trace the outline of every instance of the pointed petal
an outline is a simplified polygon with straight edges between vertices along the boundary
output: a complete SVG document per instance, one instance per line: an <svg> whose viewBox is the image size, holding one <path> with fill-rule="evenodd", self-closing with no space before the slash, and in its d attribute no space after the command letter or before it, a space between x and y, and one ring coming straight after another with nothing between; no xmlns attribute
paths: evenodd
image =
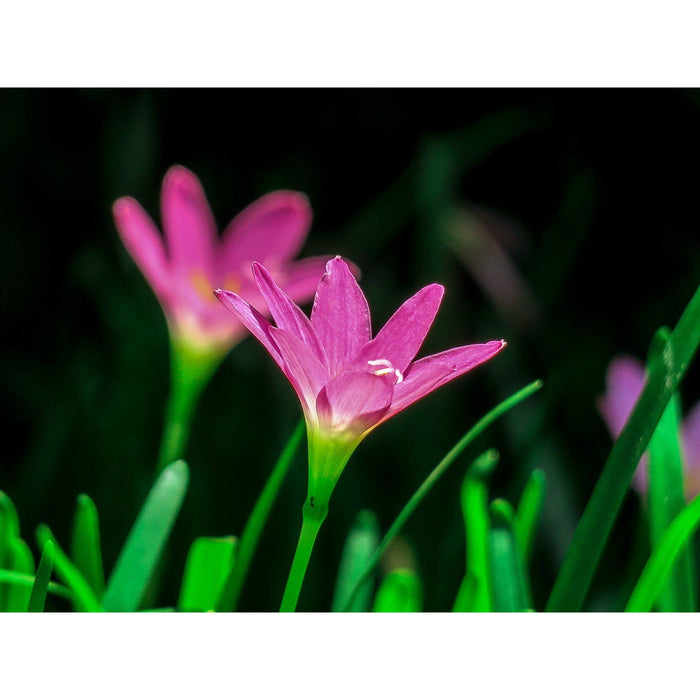
<svg viewBox="0 0 700 700"><path fill-rule="evenodd" d="M378 376L369 372L345 371L332 378L322 389L316 401L316 407L321 428L334 433L353 433L358 437L367 430L375 426L386 413L391 403L394 392L394 378L386 375Z"/></svg>
<svg viewBox="0 0 700 700"><path fill-rule="evenodd" d="M611 361L606 374L606 391L604 396L599 399L598 408L613 438L617 438L624 426L642 390L645 380L645 368L638 360L630 356L619 356Z"/></svg>
<svg viewBox="0 0 700 700"><path fill-rule="evenodd" d="M290 298L300 305L305 304L313 299L321 278L325 271L326 264L330 260L330 256L316 256L286 263L275 275L278 284Z"/></svg>
<svg viewBox="0 0 700 700"><path fill-rule="evenodd" d="M159 297L163 297L167 292L170 276L162 238L155 224L137 201L130 197L122 197L113 204L113 213L116 227L121 239L130 255L154 291Z"/></svg>
<svg viewBox="0 0 700 700"><path fill-rule="evenodd" d="M303 312L275 282L264 266L259 263L255 262L252 267L255 280L262 295L278 328L291 332L306 348L305 352L311 351L324 368L328 365L325 352L310 321Z"/></svg>
<svg viewBox="0 0 700 700"><path fill-rule="evenodd" d="M327 370L321 364L309 351L308 347L303 343L290 331L272 327L269 332L278 349L283 361L282 369L294 388L302 404L305 414L315 418L315 412L316 398L329 377Z"/></svg>
<svg viewBox="0 0 700 700"><path fill-rule="evenodd" d="M506 343L502 340L489 342L482 344L475 344L451 349L419 360L409 366L403 381L397 384L394 390L394 398L390 409L383 420L387 419L446 383L460 376L493 357L505 347Z"/></svg>
<svg viewBox="0 0 700 700"><path fill-rule="evenodd" d="M353 365L359 370L368 360L387 359L392 366L403 373L417 354L435 318L444 293L444 287L438 284L432 284L423 288L401 305L375 337L361 349Z"/></svg>
<svg viewBox="0 0 700 700"><path fill-rule="evenodd" d="M221 263L221 272L223 276L241 269L247 269L254 260L259 260L271 268L294 257L302 247L311 225L312 213L308 199L301 193L290 191L276 191L263 196L251 204L233 219L223 232L223 251Z"/></svg>
<svg viewBox="0 0 700 700"><path fill-rule="evenodd" d="M328 262L325 273L319 283L311 314L311 322L327 354L331 375L337 374L342 370L347 368L363 346L371 339L370 314L366 298L345 262L338 256Z"/></svg>
<svg viewBox="0 0 700 700"><path fill-rule="evenodd" d="M216 279L215 259L218 245L216 225L200 182L192 172L181 166L174 166L167 173L163 182L161 197L161 207L164 232L166 237L171 261L175 269L187 275L198 273L207 277L211 283Z"/></svg>
<svg viewBox="0 0 700 700"><path fill-rule="evenodd" d="M218 289L213 292L219 300L250 332L265 348L279 366L284 371L282 356L273 340L270 332L272 328L271 324L254 308L235 293L227 290Z"/></svg>

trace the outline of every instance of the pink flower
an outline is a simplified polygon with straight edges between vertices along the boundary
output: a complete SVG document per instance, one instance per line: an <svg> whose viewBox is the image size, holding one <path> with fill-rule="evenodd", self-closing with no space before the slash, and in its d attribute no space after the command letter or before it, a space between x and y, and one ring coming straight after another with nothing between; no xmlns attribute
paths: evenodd
<svg viewBox="0 0 700 700"><path fill-rule="evenodd" d="M278 286L267 269L260 263L253 263L253 276L276 324L269 323L262 314L235 292L217 289L216 294L226 308L232 312L264 346L292 384L302 405L309 437L310 465L310 495L318 485L319 497L328 496L352 451L371 430L439 387L463 374L497 354L505 345L504 340L455 348L414 361L438 310L445 288L433 283L420 290L400 307L372 339L368 302L345 261L337 257L328 263L318 286L310 320Z"/></svg>
<svg viewBox="0 0 700 700"><path fill-rule="evenodd" d="M598 409L614 439L620 434L642 391L645 381L645 369L643 364L633 357L621 355L612 360L606 373L606 393L598 399ZM698 403L683 422L681 430L681 446L683 459L685 496L689 500L700 492L700 403ZM639 493L646 494L648 486L647 457L645 453L634 475L632 484Z"/></svg>
<svg viewBox="0 0 700 700"><path fill-rule="evenodd" d="M114 203L113 211L117 229L125 246L157 296L165 314L173 338L200 350L227 351L245 335L247 329L216 302L212 290L222 286L237 291L267 313L265 303L251 277L250 268L252 260L262 260L275 274L289 295L301 304L311 299L328 257L292 261L303 245L313 216L305 195L289 191L272 192L255 201L233 219L219 238L216 225L200 182L194 174L182 166L174 166L167 173L162 184L161 209L164 239L160 234L156 225L135 199L123 196Z"/></svg>

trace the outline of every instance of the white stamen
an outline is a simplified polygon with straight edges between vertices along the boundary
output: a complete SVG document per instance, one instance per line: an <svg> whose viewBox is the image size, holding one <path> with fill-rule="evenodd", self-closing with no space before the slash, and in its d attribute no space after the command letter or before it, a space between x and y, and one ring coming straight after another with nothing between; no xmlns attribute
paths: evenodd
<svg viewBox="0 0 700 700"><path fill-rule="evenodd" d="M373 375L380 376L392 374L396 375L396 382L397 384L402 382L404 378L400 370L394 368L390 361L386 359L379 359L367 361L368 365L382 367L382 369L374 370Z"/></svg>

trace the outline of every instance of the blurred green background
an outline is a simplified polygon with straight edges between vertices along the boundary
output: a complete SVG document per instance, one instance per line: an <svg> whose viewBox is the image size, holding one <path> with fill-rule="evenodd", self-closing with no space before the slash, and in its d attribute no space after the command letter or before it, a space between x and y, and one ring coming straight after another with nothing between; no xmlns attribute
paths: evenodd
<svg viewBox="0 0 700 700"><path fill-rule="evenodd" d="M548 492L532 568L535 605L542 607L580 514L612 443L595 408L608 361L619 351L644 357L655 329L675 323L699 281L697 198L700 155L700 92L675 90L5 90L0 93L0 219L4 343L0 371L3 399L0 486L18 506L23 536L34 545L33 530L42 521L67 545L76 495L91 494L100 512L106 570L110 569L151 482L168 386L168 338L160 307L116 235L109 208L120 195L134 195L158 221L160 181L170 165L181 163L200 176L220 228L248 203L273 188L292 188L308 194L316 216L303 254L343 254L360 266L376 330L413 291L434 280L445 284L448 292L423 352L504 337L510 345L500 356L384 424L360 446L338 484L301 593L300 610L328 610L344 537L359 509L371 508L385 529L437 461L485 411L532 379L543 378L546 387L496 425L445 476L409 522L385 565L413 565L423 580L425 610L450 610L464 572L464 533L457 493L470 458L489 446L502 453L491 494L516 501L530 469L541 467L548 476ZM300 413L293 390L258 344L248 339L232 350L201 399L187 456L192 484L172 537L159 604L175 604L188 546L196 536L237 534ZM297 458L266 529L240 603L245 611L277 609L298 534L307 477L303 451ZM628 497L589 596L588 609L619 609L648 552L639 498ZM700 371L693 366L681 391L686 411L700 396Z"/></svg>

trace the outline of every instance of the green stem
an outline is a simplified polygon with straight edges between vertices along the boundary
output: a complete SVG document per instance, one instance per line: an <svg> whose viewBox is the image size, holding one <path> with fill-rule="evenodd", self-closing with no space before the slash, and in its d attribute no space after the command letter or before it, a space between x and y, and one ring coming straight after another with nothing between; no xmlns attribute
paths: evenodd
<svg viewBox="0 0 700 700"><path fill-rule="evenodd" d="M210 349L204 350L193 348L175 337L171 336L171 371L170 392L167 403L163 430L157 465L156 475L161 473L164 468L178 459L183 458L189 436L193 414L198 400L205 386L225 354L219 349Z"/></svg>
<svg viewBox="0 0 700 700"><path fill-rule="evenodd" d="M259 539L266 523L270 512L304 435L304 422L300 421L286 444L252 510L244 529L238 545L235 564L224 586L216 610L221 611L235 611L251 560L256 550Z"/></svg>
<svg viewBox="0 0 700 700"><path fill-rule="evenodd" d="M315 541L321 526L328 512L327 505L317 504L311 505L311 497L306 502L303 509L303 521L299 539L280 607L280 612L295 612L299 596Z"/></svg>

